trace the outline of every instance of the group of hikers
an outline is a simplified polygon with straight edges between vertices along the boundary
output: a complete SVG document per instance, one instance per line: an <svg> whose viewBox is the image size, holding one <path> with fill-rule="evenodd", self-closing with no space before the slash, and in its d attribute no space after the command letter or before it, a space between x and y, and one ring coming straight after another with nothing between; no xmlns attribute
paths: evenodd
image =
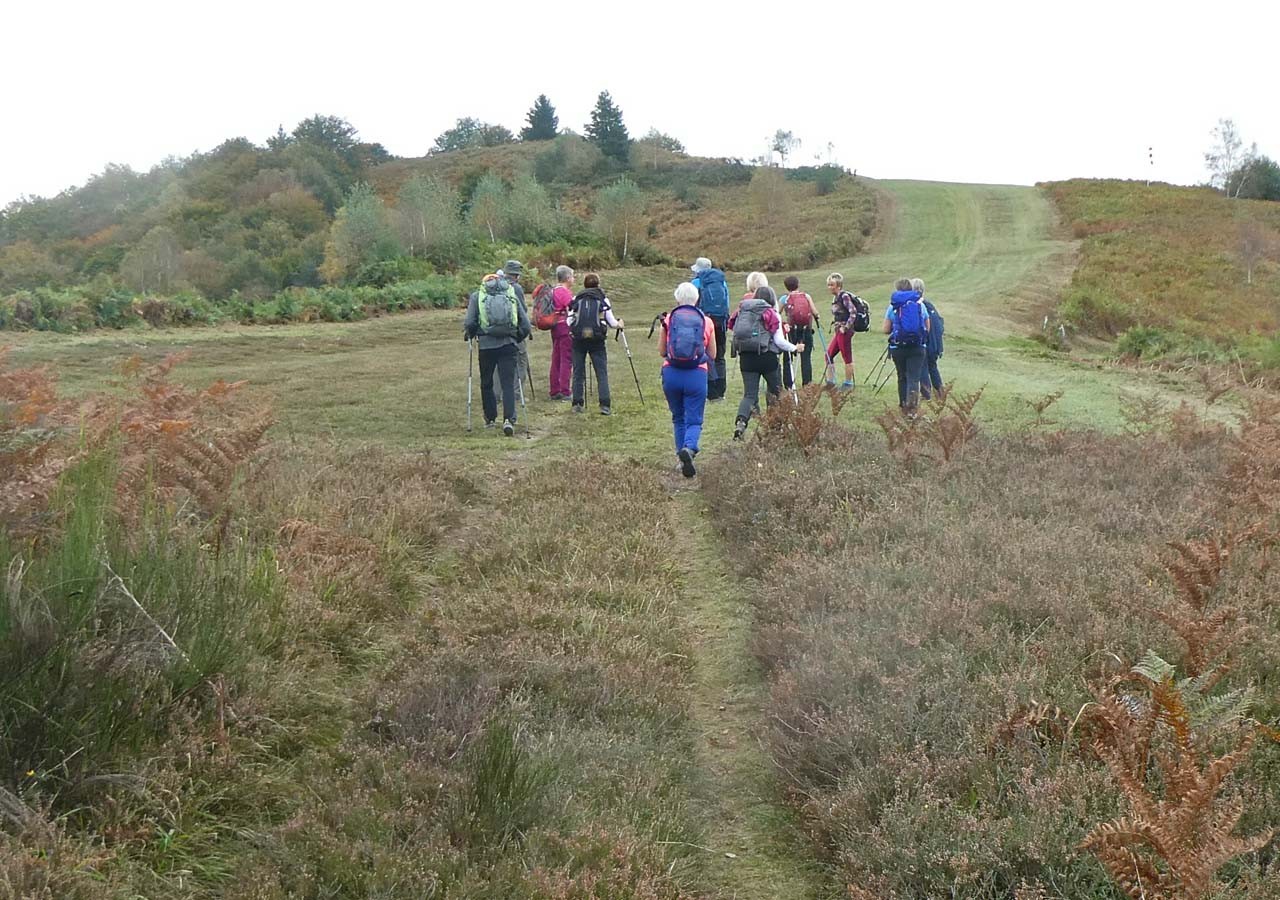
<svg viewBox="0 0 1280 900"><path fill-rule="evenodd" d="M727 387L726 351L738 361L744 387L734 424L734 439L742 440L753 416L759 415L760 381L764 380L766 408L797 385L793 364L798 359L801 386L813 383L812 351L815 335L824 353L823 383L831 390L854 389L853 335L871 331L871 313L866 301L845 289L843 275L834 272L825 280L831 300L832 332L830 342L823 333L816 301L801 289L796 275L784 278L785 293L779 298L761 271L748 274L742 299L732 310L725 273L702 256L691 267L692 277L675 288L673 309L658 315L649 334L659 327L663 390L671 414L676 455L685 477L695 476L706 402L723 401ZM511 259L470 296L464 324L464 337L478 347L485 428L498 427L496 379L502 398L502 430L513 436L526 380L533 385L525 343L537 328L552 333L549 397L555 401L570 401L574 412L585 412L590 360L601 415L612 415L606 340L612 330L626 344L623 320L617 317L596 273L585 274L580 291L575 292L576 272L563 264L555 270L555 285L540 285L533 297L532 316L521 283L523 265ZM937 362L943 351L944 321L919 278L899 278L881 323L888 342L884 356L895 365L900 410L909 418L915 418L920 400L944 389ZM843 381L836 382L836 357L843 362ZM470 371L467 420L470 428Z"/></svg>

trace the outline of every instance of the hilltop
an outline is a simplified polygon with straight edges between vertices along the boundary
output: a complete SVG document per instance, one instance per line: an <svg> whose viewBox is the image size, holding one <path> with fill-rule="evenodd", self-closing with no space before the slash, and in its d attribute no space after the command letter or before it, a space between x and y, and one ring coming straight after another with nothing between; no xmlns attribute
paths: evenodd
<svg viewBox="0 0 1280 900"><path fill-rule="evenodd" d="M212 151L166 162L145 173L111 165L80 188L12 204L0 215L0 327L64 331L138 323L176 325L231 320L248 322L354 318L400 308L453 305L481 273L509 256L586 268L683 263L703 254L732 269L805 267L856 254L876 228L876 191L834 166L783 168L686 155L675 142L633 141L627 161L605 156L595 144L575 135L434 153L418 159L393 158L377 143L363 142L343 120L316 116L260 145L235 137Z"/></svg>

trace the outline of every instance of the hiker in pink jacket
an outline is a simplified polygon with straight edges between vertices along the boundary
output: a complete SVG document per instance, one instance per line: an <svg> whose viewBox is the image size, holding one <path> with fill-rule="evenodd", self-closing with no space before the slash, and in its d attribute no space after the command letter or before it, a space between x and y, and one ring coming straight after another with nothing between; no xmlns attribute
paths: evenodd
<svg viewBox="0 0 1280 900"><path fill-rule="evenodd" d="M567 401L571 399L572 338L567 323L568 310L574 298L572 287L575 281L574 269L562 264L556 268L557 285L554 290L552 300L557 319L552 329L552 357L550 371L550 395L552 400Z"/></svg>

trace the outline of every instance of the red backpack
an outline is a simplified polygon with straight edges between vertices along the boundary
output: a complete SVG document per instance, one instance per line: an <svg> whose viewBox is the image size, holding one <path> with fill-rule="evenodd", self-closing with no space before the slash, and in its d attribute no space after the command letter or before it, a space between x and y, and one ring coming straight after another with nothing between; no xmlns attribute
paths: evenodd
<svg viewBox="0 0 1280 900"><path fill-rule="evenodd" d="M789 324L794 327L807 328L811 326L814 316L814 309L812 300L806 292L795 292L788 295L787 309Z"/></svg>
<svg viewBox="0 0 1280 900"><path fill-rule="evenodd" d="M535 291L533 295L533 313L534 323L537 328L544 331L551 330L559 320L563 318L563 314L557 312L554 308L554 288L551 284L542 283Z"/></svg>

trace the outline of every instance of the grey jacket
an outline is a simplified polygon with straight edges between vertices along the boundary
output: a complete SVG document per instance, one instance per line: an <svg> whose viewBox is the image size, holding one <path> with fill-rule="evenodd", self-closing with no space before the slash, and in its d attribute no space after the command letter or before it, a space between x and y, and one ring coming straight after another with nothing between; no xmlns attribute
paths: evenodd
<svg viewBox="0 0 1280 900"><path fill-rule="evenodd" d="M464 323L464 336L476 336L479 350L492 350L508 345L515 345L524 340L531 334L532 328L522 290L516 285L519 338L510 336L495 337L479 333L479 290L470 295Z"/></svg>

